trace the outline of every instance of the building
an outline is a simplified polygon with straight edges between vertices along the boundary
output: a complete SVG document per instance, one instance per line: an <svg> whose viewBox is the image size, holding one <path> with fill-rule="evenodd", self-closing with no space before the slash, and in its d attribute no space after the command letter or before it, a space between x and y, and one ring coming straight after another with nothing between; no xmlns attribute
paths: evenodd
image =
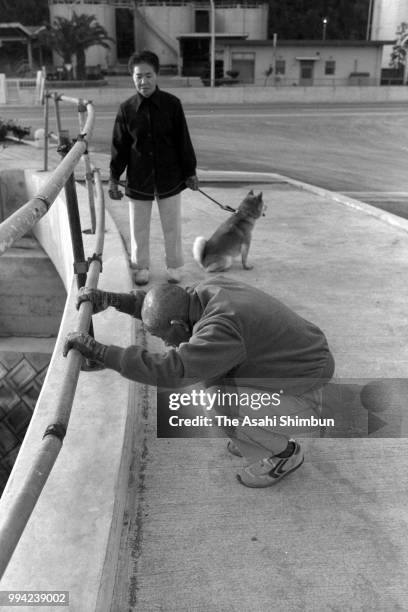
<svg viewBox="0 0 408 612"><path fill-rule="evenodd" d="M23 76L28 71L33 70L34 62L41 65L43 57L41 49L37 43L38 34L41 30L43 26L25 26L20 23L15 22L3 23L0 23L0 72L7 74L16 74Z"/></svg>
<svg viewBox="0 0 408 612"><path fill-rule="evenodd" d="M408 22L408 4L406 0L372 0L372 14L370 38L373 40L378 40L382 39L392 40L396 38L396 33L398 28L402 22Z"/></svg>
<svg viewBox="0 0 408 612"><path fill-rule="evenodd" d="M64 0L50 0L49 5L51 23L57 17L71 18L73 10L79 14L95 15L97 20L115 41L108 50L101 47L93 47L87 51L87 65L101 65L105 70L121 64L125 65L128 57L135 50L150 49L157 54L163 67L187 75L200 75L204 67L209 61L211 18L211 6L208 0L142 0L136 3L131 0L81 0L69 3ZM216 37L229 37L243 39L267 39L268 5L265 0L216 0L214 11L214 31Z"/></svg>
<svg viewBox="0 0 408 612"><path fill-rule="evenodd" d="M141 0L137 3L133 0L49 0L50 23L58 17L70 19L73 13L91 15L105 28L112 41L108 49L100 46L91 47L86 52L87 68L97 67L113 72L126 72L127 60L133 51L149 48L159 56L162 70L187 76L202 76L209 68L211 39L214 34L216 53L216 74L237 73L239 82L250 84L298 85L343 84L380 84L380 67L387 67L397 28L404 19L408 22L408 0L370 0L370 40L364 41L303 40L287 41L267 40L268 10L267 0ZM35 35L27 28L18 24L4 24L1 41L21 46L23 59L31 67L34 48L36 61L43 51L34 47ZM62 59L54 53L53 63L57 66L62 63ZM10 35L18 36L21 42L11 42Z"/></svg>
<svg viewBox="0 0 408 612"><path fill-rule="evenodd" d="M407 0L371 0L372 6L372 15L369 36L371 40L381 40L396 41L397 37L397 32L402 22L408 23L408 4ZM389 44L384 46L382 64L383 68L387 68L390 64L390 59L393 45L391 41Z"/></svg>
<svg viewBox="0 0 408 612"><path fill-rule="evenodd" d="M381 77L381 63L384 41L332 40L284 40L280 41L264 40L237 40L219 39L217 43L217 57L222 58L224 65L224 70L238 72L239 82L258 85L291 85L295 86L328 85L379 85Z"/></svg>

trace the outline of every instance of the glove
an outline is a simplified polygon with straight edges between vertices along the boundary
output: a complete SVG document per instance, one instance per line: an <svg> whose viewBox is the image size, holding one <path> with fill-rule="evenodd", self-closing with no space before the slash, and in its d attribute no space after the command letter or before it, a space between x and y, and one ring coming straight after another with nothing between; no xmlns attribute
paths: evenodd
<svg viewBox="0 0 408 612"><path fill-rule="evenodd" d="M101 291L102 290L81 287L78 292L76 306L78 310L82 302L90 301L93 306L93 315L101 312L111 306L115 308L120 312L130 315L141 320L141 311L146 293L145 291L140 290L129 293L117 293Z"/></svg>
<svg viewBox="0 0 408 612"><path fill-rule="evenodd" d="M105 354L108 347L98 342L87 333L77 332L73 332L68 334L65 340L63 348L63 355L65 358L71 349L77 349L85 358L94 360L99 364L104 365Z"/></svg>
<svg viewBox="0 0 408 612"><path fill-rule="evenodd" d="M115 293L107 292L101 290L84 287L81 287L78 292L76 306L77 310L83 302L90 301L93 306L93 314L96 314L105 310L110 306L116 306L118 303L117 296Z"/></svg>
<svg viewBox="0 0 408 612"><path fill-rule="evenodd" d="M119 200L123 197L123 193L119 190L119 185L117 180L111 178L109 182L109 188L108 193L110 198L115 200Z"/></svg>
<svg viewBox="0 0 408 612"><path fill-rule="evenodd" d="M185 183L188 188L195 191L199 189L199 183L197 175L193 175L193 176L188 177L185 179Z"/></svg>

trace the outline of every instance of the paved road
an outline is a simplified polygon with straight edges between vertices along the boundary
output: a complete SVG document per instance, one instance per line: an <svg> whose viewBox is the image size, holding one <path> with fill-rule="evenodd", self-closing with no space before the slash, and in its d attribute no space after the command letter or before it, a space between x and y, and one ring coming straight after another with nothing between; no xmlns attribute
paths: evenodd
<svg viewBox="0 0 408 612"><path fill-rule="evenodd" d="M326 188L344 193L408 218L408 140L408 108L403 104L381 104L289 105L186 105L186 112L201 169L267 171L279 173ZM109 152L110 133L117 106L96 106L97 121L94 133L93 148L99 152ZM12 117L35 128L42 126L42 109L12 108L1 109L1 117ZM68 118L62 124L74 135L78 129L75 108L67 107Z"/></svg>

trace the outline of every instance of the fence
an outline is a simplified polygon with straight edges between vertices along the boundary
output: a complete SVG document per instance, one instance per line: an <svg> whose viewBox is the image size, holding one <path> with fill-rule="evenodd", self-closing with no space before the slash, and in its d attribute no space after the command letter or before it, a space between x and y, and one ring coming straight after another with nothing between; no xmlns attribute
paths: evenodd
<svg viewBox="0 0 408 612"><path fill-rule="evenodd" d="M11 104L40 105L43 100L45 79L43 71L38 71L36 78L4 78L0 79L0 103Z"/></svg>
<svg viewBox="0 0 408 612"><path fill-rule="evenodd" d="M0 226L0 255L39 221L51 207L60 192L64 187L66 199L73 251L74 267L78 286L86 285L92 288L96 288L102 265L102 255L104 240L105 212L102 185L99 173L91 164L87 156L88 145L91 138L94 121L94 113L92 103L56 94L45 98L53 97L56 109L58 135L61 153L65 156L38 194L3 222ZM15 494L5 510L0 499L0 578L5 571L51 471L61 448L67 429L83 356L77 351L71 349L67 358L65 372L60 385L58 397L55 398L55 411L44 432L42 440L30 466L20 490ZM93 232L95 236L95 250L93 256L87 262L84 256L77 198L73 173L76 165L84 155L87 170L87 179L95 196L89 199L90 208L96 208L91 216L96 222ZM75 143L71 148L67 133L62 130L59 109L60 102L73 103L78 106L80 132ZM84 332L92 331L91 318L92 305L88 302L81 305L78 315L77 330ZM48 126L48 116L46 111L46 126Z"/></svg>

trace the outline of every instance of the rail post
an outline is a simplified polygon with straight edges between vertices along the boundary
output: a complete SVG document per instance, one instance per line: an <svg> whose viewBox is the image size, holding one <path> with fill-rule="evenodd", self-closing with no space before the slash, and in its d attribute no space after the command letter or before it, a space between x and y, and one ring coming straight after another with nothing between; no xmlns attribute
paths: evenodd
<svg viewBox="0 0 408 612"><path fill-rule="evenodd" d="M91 222L91 228L90 233L94 234L96 226L95 206L94 187L94 175L91 166L88 149L87 148L83 155L83 159L85 164L85 177L88 193L88 199ZM81 134L84 128L87 108L82 99L80 99L78 105L79 122ZM85 229L86 234L90 232Z"/></svg>
<svg viewBox="0 0 408 612"><path fill-rule="evenodd" d="M60 113L59 102L61 99L61 95L57 93L53 93L52 96L54 100L55 115L56 119L57 133L58 138L59 142L60 142L62 131L61 118Z"/></svg>
<svg viewBox="0 0 408 612"><path fill-rule="evenodd" d="M49 94L46 90L44 97L44 169L43 167L44 172L48 171L48 146L49 124Z"/></svg>
<svg viewBox="0 0 408 612"><path fill-rule="evenodd" d="M87 263L85 259L80 218L79 214L78 201L75 183L74 173L72 172L69 176L64 186L70 230L73 251L74 265L74 271L76 275L77 283L78 288L85 286L87 275ZM71 148L68 131L64 131L60 130L59 135L59 143L58 151L64 158Z"/></svg>

